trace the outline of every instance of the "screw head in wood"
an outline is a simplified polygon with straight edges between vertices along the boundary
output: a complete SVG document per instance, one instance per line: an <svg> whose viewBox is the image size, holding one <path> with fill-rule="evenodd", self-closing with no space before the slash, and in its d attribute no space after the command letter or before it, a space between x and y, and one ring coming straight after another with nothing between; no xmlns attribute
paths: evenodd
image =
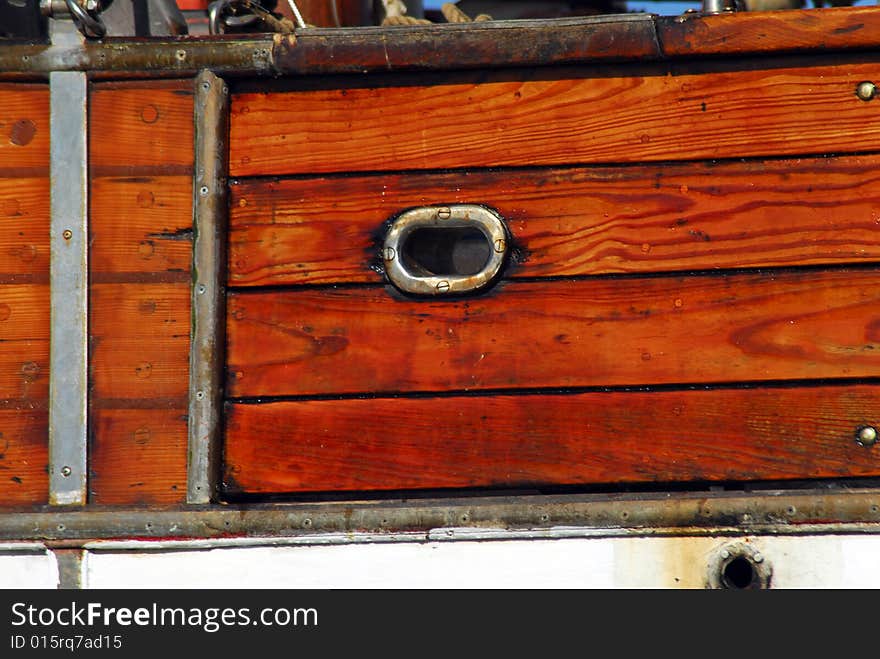
<svg viewBox="0 0 880 659"><path fill-rule="evenodd" d="M72 470L69 466L65 466L61 468L61 474L64 478L68 477L72 474Z"/></svg>
<svg viewBox="0 0 880 659"><path fill-rule="evenodd" d="M857 430L856 439L859 444L863 446L872 446L877 440L877 431L875 427L871 426L862 426Z"/></svg>
<svg viewBox="0 0 880 659"><path fill-rule="evenodd" d="M450 283L445 280L436 283L436 290L441 293L448 292L450 288Z"/></svg>
<svg viewBox="0 0 880 659"><path fill-rule="evenodd" d="M863 81L858 84L856 90L856 94L861 101L871 101L876 95L877 89L875 83L868 81Z"/></svg>
<svg viewBox="0 0 880 659"><path fill-rule="evenodd" d="M65 240L69 240L71 239L73 234L71 230L69 229L65 229L62 234L62 235Z"/></svg>
<svg viewBox="0 0 880 659"><path fill-rule="evenodd" d="M437 209L437 217L442 220L449 219L451 216L451 209L446 207Z"/></svg>

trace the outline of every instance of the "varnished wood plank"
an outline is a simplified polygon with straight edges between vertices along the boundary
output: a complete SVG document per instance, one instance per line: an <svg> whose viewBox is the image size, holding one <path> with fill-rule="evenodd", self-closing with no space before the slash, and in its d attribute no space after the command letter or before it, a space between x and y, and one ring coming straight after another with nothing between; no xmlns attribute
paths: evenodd
<svg viewBox="0 0 880 659"><path fill-rule="evenodd" d="M181 503L185 500L187 435L186 409L145 410L141 409L101 409L94 412L92 417L95 439L92 444L90 458L90 502L97 504L166 504Z"/></svg>
<svg viewBox="0 0 880 659"><path fill-rule="evenodd" d="M180 174L190 174L193 160L193 101L191 80L151 81L126 83L94 83L90 95L90 131L89 135L90 165L93 176Z"/></svg>
<svg viewBox="0 0 880 659"><path fill-rule="evenodd" d="M877 64L849 64L845 65L672 75L514 80L462 74L462 82L430 86L338 89L274 93L250 93L233 96L231 112L230 171L235 176L390 170L730 158L872 151L880 132L873 105L859 100L854 93L857 84L878 74Z"/></svg>
<svg viewBox="0 0 880 659"><path fill-rule="evenodd" d="M94 401L100 407L101 399L185 398L188 386L190 289L188 284L97 284L92 287L91 322L91 369Z"/></svg>
<svg viewBox="0 0 880 659"><path fill-rule="evenodd" d="M45 401L48 397L49 357L49 339L26 339L6 341L0 341L0 400Z"/></svg>
<svg viewBox="0 0 880 659"><path fill-rule="evenodd" d="M21 178L0 178L0 277L9 279L21 275L37 276L42 275L48 278L49 264L49 178Z"/></svg>
<svg viewBox="0 0 880 659"><path fill-rule="evenodd" d="M47 84L0 84L0 176L22 176L48 175L49 153L49 94Z"/></svg>
<svg viewBox="0 0 880 659"><path fill-rule="evenodd" d="M0 409L0 507L31 505L45 505L48 500L48 415L45 409L24 409Z"/></svg>
<svg viewBox="0 0 880 659"><path fill-rule="evenodd" d="M507 276L560 276L865 262L880 259L880 185L880 158L875 156L838 158L609 168L537 169L507 171L243 181L232 186L229 250L229 280L234 285L272 285L383 281L376 268L384 221L413 206L473 203L494 207L507 221L520 255Z"/></svg>
<svg viewBox="0 0 880 659"><path fill-rule="evenodd" d="M98 178L94 180L91 190L91 235L90 270L93 276L111 274L117 279L127 276L134 281L146 274L165 272L189 273L192 254L192 178L183 176L163 177Z"/></svg>
<svg viewBox="0 0 880 659"><path fill-rule="evenodd" d="M584 393L580 394L281 402L257 405L229 405L226 441L226 480L229 491L254 493L473 487L529 487L554 485L727 480L735 481L867 476L880 475L879 449L857 445L854 434L863 424L876 422L880 388L862 386L791 389Z"/></svg>
<svg viewBox="0 0 880 659"><path fill-rule="evenodd" d="M0 400L11 399L37 401L46 399L48 393L48 363L50 318L49 293L47 285L28 284L0 285Z"/></svg>
<svg viewBox="0 0 880 659"><path fill-rule="evenodd" d="M838 8L739 13L735 17L728 14L694 17L662 17L657 20L657 29L663 55L669 57L722 55L819 50L876 48L880 17L873 7L842 7Z"/></svg>
<svg viewBox="0 0 880 659"><path fill-rule="evenodd" d="M379 287L229 294L228 310L228 393L234 397L374 392L463 390L779 380L809 378L873 377L880 371L880 274L877 270L790 272L697 277L669 277L502 283L487 295L466 299L404 300Z"/></svg>

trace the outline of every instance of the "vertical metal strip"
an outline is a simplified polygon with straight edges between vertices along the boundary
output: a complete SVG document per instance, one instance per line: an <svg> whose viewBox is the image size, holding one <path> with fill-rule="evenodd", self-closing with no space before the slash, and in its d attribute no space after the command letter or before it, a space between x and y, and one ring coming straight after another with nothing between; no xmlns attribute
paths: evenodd
<svg viewBox="0 0 880 659"><path fill-rule="evenodd" d="M49 501L51 505L84 505L87 499L86 480L87 469L88 303L88 238L87 77L82 72L51 72L50 77L50 193L51 197L50 244L51 323L50 338L49 437Z"/></svg>
<svg viewBox="0 0 880 659"><path fill-rule="evenodd" d="M217 491L220 467L221 415L223 400L223 377L225 357L225 268L226 264L228 119L229 102L228 87L224 81L209 71L203 71L196 78L194 114L195 128L195 156L194 179L192 326L190 362L188 460L187 475L187 502L193 504L206 504L214 499Z"/></svg>

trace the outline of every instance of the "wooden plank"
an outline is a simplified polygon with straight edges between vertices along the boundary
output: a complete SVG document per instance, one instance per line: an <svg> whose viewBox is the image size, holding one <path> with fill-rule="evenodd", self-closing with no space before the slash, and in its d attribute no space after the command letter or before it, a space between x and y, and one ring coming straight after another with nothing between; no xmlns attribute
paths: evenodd
<svg viewBox="0 0 880 659"><path fill-rule="evenodd" d="M190 291L188 284L97 284L92 287L91 324L91 360L93 395L96 406L102 407L102 399L163 399L174 398L185 401L188 386Z"/></svg>
<svg viewBox="0 0 880 659"><path fill-rule="evenodd" d="M92 176L142 176L191 174L193 158L193 109L192 80L162 81L153 80L121 83L93 83L90 95L90 164Z"/></svg>
<svg viewBox="0 0 880 659"><path fill-rule="evenodd" d="M405 300L380 287L230 294L228 308L228 395L257 396L494 389L727 382L876 376L880 369L880 270L819 272L806 271L697 277L666 277L502 283L487 295L466 299Z"/></svg>
<svg viewBox="0 0 880 659"><path fill-rule="evenodd" d="M511 277L562 276L869 262L879 259L880 157L857 157L631 167L527 170L244 181L231 187L229 279L234 286L382 282L376 268L384 221L410 207L454 203L477 203L495 208L507 221L521 256L507 274Z"/></svg>
<svg viewBox="0 0 880 659"><path fill-rule="evenodd" d="M90 502L97 504L127 505L138 504L171 504L185 502L187 434L186 411L182 409L103 409L94 411L92 418L95 437L91 447L90 462Z"/></svg>
<svg viewBox="0 0 880 659"><path fill-rule="evenodd" d="M734 16L727 14L692 17L662 17L657 20L658 37L665 57L707 56L815 50L846 50L864 48L876 49L880 15L871 7L842 7L838 8L739 13Z"/></svg>
<svg viewBox="0 0 880 659"><path fill-rule="evenodd" d="M19 409L0 409L0 507L47 504L48 499L48 414L45 408L35 409L26 407Z"/></svg>
<svg viewBox="0 0 880 659"><path fill-rule="evenodd" d="M42 277L48 282L49 262L49 179L44 177L32 178L24 177L0 179L0 282Z"/></svg>
<svg viewBox="0 0 880 659"><path fill-rule="evenodd" d="M297 174L348 171L375 171L708 159L873 151L880 132L880 122L875 121L874 106L855 97L857 83L877 76L880 65L852 64L674 75L637 75L567 79L541 79L538 72L513 81L502 74L461 74L456 83L434 84L426 75L420 87L375 87L234 95L231 108L230 169L232 176Z"/></svg>
<svg viewBox="0 0 880 659"><path fill-rule="evenodd" d="M48 395L48 366L50 314L48 285L27 284L0 285L0 373L0 400L21 400L36 401L45 400Z"/></svg>
<svg viewBox="0 0 880 659"><path fill-rule="evenodd" d="M29 176L48 176L49 156L49 94L47 85L41 84L9 83L0 85L0 176L6 177Z"/></svg>
<svg viewBox="0 0 880 659"><path fill-rule="evenodd" d="M90 271L95 282L104 279L136 281L159 276L159 273L177 273L183 281L188 281L192 254L192 178L183 176L158 177L99 178L94 180L91 190L92 219L90 229L92 240L90 258Z"/></svg>
<svg viewBox="0 0 880 659"><path fill-rule="evenodd" d="M229 492L266 493L473 487L537 487L553 485L726 480L730 481L877 476L880 472L877 447L861 447L854 441L858 427L876 422L880 388L872 386L844 387L585 393L569 395L486 396L401 399L309 401L230 405L227 420L225 481Z"/></svg>

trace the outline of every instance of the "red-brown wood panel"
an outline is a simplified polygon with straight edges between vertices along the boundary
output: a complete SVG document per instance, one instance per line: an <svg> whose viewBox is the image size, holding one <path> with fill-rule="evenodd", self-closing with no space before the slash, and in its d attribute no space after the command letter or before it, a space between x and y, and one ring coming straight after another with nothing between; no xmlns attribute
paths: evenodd
<svg viewBox="0 0 880 659"><path fill-rule="evenodd" d="M177 503L185 498L186 484L187 423L185 410L171 408L149 409L98 409L92 416L94 438L90 448L90 502L97 504L136 504Z"/></svg>
<svg viewBox="0 0 880 659"><path fill-rule="evenodd" d="M0 177L11 178L42 176L47 177L49 166L49 93L47 84L0 83Z"/></svg>
<svg viewBox="0 0 880 659"><path fill-rule="evenodd" d="M44 505L48 499L48 420L47 416L50 306L49 301L49 92L46 84L0 83L0 506Z"/></svg>
<svg viewBox="0 0 880 659"><path fill-rule="evenodd" d="M560 276L845 263L875 261L880 257L880 158L874 155L837 158L631 167L511 170L503 171L264 180L247 180L232 186L229 251L229 281L236 286L382 281L375 269L384 221L410 207L472 202L495 208L506 220L521 255L510 277Z"/></svg>
<svg viewBox="0 0 880 659"><path fill-rule="evenodd" d="M90 92L90 168L93 176L104 177L188 174L192 172L193 154L193 83L190 79L162 81L152 80L112 83L94 83Z"/></svg>
<svg viewBox="0 0 880 659"><path fill-rule="evenodd" d="M190 319L190 267L192 246L193 82L184 80L93 83L90 95L91 204L90 231L92 242L90 257L91 288L90 327L91 424L92 430L89 489L91 502L110 504L177 503L185 500L186 464L186 420Z"/></svg>
<svg viewBox="0 0 880 659"><path fill-rule="evenodd" d="M877 31L880 26L880 17L873 7L841 7L835 8L751 12L701 16L695 19L675 17L662 18L658 23L658 35L664 55L675 57L733 55L750 53L787 52L820 48L828 49L875 49Z"/></svg>
<svg viewBox="0 0 880 659"><path fill-rule="evenodd" d="M91 201L93 217L90 271L93 282L106 281L171 280L176 277L180 282L188 282L192 251L192 176L159 176L149 177L97 178L91 187Z"/></svg>
<svg viewBox="0 0 880 659"><path fill-rule="evenodd" d="M47 284L20 284L16 285L0 285L0 395L0 506L45 504L48 497L48 419L46 409L48 394L49 332L49 293Z"/></svg>
<svg viewBox="0 0 880 659"><path fill-rule="evenodd" d="M92 288L91 340L92 390L96 405L101 406L103 400L178 399L185 408L188 380L190 294L188 286L177 284L94 284Z"/></svg>
<svg viewBox="0 0 880 659"><path fill-rule="evenodd" d="M48 281L49 261L49 179L44 177L0 178L0 284L19 281L39 281L44 284Z"/></svg>
<svg viewBox="0 0 880 659"><path fill-rule="evenodd" d="M839 387L632 392L314 401L230 405L227 422L225 479L227 491L255 493L477 487L500 487L647 482L745 480L871 476L880 475L880 448L859 446L854 438L861 425L877 423L880 389L871 386Z"/></svg>
<svg viewBox="0 0 880 659"><path fill-rule="evenodd" d="M382 287L369 287L230 294L228 308L228 394L235 397L370 392L467 390L506 388L697 383L876 376L880 368L880 271L872 270L806 271L695 277L664 277L503 283L486 295L467 299L401 300Z"/></svg>
<svg viewBox="0 0 880 659"><path fill-rule="evenodd" d="M484 73L462 74L458 81L431 85L428 75L420 87L380 87L238 94L231 100L230 173L236 176L570 164L686 160L874 151L880 131L873 104L859 100L854 93L859 82L877 77L879 64L848 64L669 75L596 76L573 79L494 79Z"/></svg>
<svg viewBox="0 0 880 659"><path fill-rule="evenodd" d="M42 504L48 500L48 442L47 437L48 417L44 402L40 402L0 408L0 506L27 505Z"/></svg>

